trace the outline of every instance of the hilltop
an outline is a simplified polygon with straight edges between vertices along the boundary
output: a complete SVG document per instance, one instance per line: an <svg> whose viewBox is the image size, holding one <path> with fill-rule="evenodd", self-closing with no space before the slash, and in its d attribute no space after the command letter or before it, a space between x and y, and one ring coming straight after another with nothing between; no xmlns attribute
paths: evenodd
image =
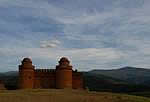
<svg viewBox="0 0 150 102"><path fill-rule="evenodd" d="M123 67L123 68L108 70L93 70L89 72L97 75L102 75L118 79L125 81L131 84L140 84L149 86L150 84L150 69L141 68L131 67Z"/></svg>

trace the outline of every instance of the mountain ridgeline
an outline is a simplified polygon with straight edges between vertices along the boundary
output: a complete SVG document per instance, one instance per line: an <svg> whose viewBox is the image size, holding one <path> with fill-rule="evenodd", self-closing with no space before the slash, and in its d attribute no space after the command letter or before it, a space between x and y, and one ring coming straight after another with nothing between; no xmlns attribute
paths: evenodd
<svg viewBox="0 0 150 102"><path fill-rule="evenodd" d="M150 92L150 69L139 68L131 67L124 67L124 68L108 70L92 70L87 72L83 72L84 80L84 86L90 90L95 91L101 91L118 92L128 93L135 92ZM18 77L18 72L14 71L10 71L12 72L0 73L0 79L4 82L7 89L17 89Z"/></svg>
<svg viewBox="0 0 150 102"><path fill-rule="evenodd" d="M142 92L150 92L150 69L139 68L131 67L124 67L124 68L108 70L94 70L87 72L84 73L85 81L86 86L91 90L96 91L104 91L119 92L128 93L137 92L135 93Z"/></svg>
<svg viewBox="0 0 150 102"><path fill-rule="evenodd" d="M119 79L127 82L127 83L139 85L141 84L142 85L150 86L150 69L139 68L131 67L124 67L124 68L109 70L94 70L90 71L90 73L98 75L102 75L110 77L117 79Z"/></svg>

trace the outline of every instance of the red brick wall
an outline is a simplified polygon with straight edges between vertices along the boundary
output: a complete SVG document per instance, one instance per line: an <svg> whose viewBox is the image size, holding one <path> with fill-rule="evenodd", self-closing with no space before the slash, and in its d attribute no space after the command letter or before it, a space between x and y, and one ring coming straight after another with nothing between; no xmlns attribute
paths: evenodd
<svg viewBox="0 0 150 102"><path fill-rule="evenodd" d="M34 69L21 69L19 72L19 87L20 89L24 89L33 88L34 84Z"/></svg>
<svg viewBox="0 0 150 102"><path fill-rule="evenodd" d="M77 72L73 72L73 77L72 86L73 84L72 88L75 89L83 89L83 78L82 73Z"/></svg>
<svg viewBox="0 0 150 102"><path fill-rule="evenodd" d="M34 84L34 88L55 88L56 84L55 86L55 80L56 80L55 76L55 72L44 72L44 68L42 72L42 70L39 72L35 72L35 79Z"/></svg>
<svg viewBox="0 0 150 102"><path fill-rule="evenodd" d="M56 88L60 89L67 88L72 88L72 70L64 69L60 70L56 70Z"/></svg>

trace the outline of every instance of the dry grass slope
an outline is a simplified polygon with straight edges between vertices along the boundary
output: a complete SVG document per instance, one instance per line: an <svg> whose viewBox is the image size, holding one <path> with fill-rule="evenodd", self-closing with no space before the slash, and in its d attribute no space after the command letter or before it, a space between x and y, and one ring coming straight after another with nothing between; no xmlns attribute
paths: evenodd
<svg viewBox="0 0 150 102"><path fill-rule="evenodd" d="M47 90L35 89L37 90L19 90L13 91L1 90L0 93L0 102L150 102L150 98L147 98L135 96L121 94L117 94L101 92L90 92L75 90L71 90L67 89L63 90L57 90L53 89Z"/></svg>

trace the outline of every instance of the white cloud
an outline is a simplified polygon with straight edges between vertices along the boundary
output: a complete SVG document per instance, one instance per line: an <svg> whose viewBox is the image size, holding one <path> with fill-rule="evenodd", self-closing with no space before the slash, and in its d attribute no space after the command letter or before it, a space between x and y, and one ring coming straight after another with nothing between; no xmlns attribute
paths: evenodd
<svg viewBox="0 0 150 102"><path fill-rule="evenodd" d="M10 57L14 57L16 60L19 59L21 60L24 57L29 57L33 59L39 60L43 59L43 60L47 59L48 60L52 60L53 63L54 61L53 65L55 65L59 59L60 58L63 56L65 56L69 58L72 61L73 65L81 70L85 70L85 68L89 68L89 70L91 66L96 66L100 68L101 68L102 64L103 66L107 63L110 63L114 61L115 60L120 60L124 55L123 53L116 50L117 49L109 48L104 48L98 49L94 48L76 49L59 48L55 49L51 49L33 48L17 48L16 50L8 49L3 49L3 55L5 51L5 55L6 54L8 53ZM88 62L94 63L93 64L89 66ZM84 64L88 63L87 64L87 65ZM85 66L85 67L82 66L86 65ZM14 60L13 58L12 60ZM38 66L37 64L36 66ZM43 66L45 66L44 64ZM47 66L48 68L48 65Z"/></svg>
<svg viewBox="0 0 150 102"><path fill-rule="evenodd" d="M54 48L58 47L61 43L59 40L52 40L48 41L41 41L40 46L42 48Z"/></svg>

